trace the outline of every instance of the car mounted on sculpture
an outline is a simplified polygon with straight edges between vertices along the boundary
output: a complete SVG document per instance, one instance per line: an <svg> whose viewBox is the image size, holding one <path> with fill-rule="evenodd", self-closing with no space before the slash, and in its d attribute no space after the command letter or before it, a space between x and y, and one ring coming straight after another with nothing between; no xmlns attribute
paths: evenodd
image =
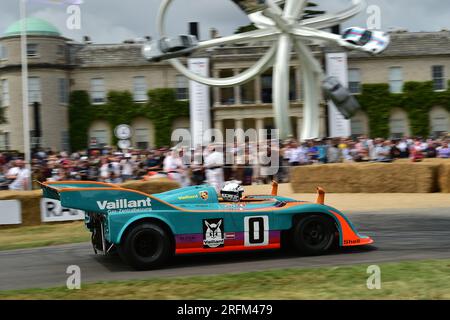
<svg viewBox="0 0 450 320"><path fill-rule="evenodd" d="M373 244L373 239L359 234L349 220L338 210L324 204L325 192L318 187L317 204L277 196L277 183L273 184L271 195L244 196L237 202L229 202L219 198L214 188L208 185L188 187L152 195L133 190L121 188L116 185L96 182L71 182L49 182L41 184L45 198L60 200L63 207L83 210L86 214L85 224L92 234L92 242L95 252L99 251L106 255L115 247L123 260L138 270L143 270L161 267L173 255L200 253L271 249L278 249L285 245L292 246L300 253L306 255L318 255L326 253L333 244L343 247Z"/></svg>
<svg viewBox="0 0 450 320"><path fill-rule="evenodd" d="M339 111L347 120L352 118L357 112L357 111L361 109L360 105L354 96L350 92L347 88L343 86L341 82L335 77L330 76L324 79L322 83L322 89L326 100L331 100Z"/></svg>
<svg viewBox="0 0 450 320"><path fill-rule="evenodd" d="M388 33L380 31L373 31L358 27L352 27L345 30L342 37L346 41L354 45L364 47L365 51L370 52L374 54L379 54L386 50L390 43L390 37Z"/></svg>
<svg viewBox="0 0 450 320"><path fill-rule="evenodd" d="M161 39L159 43L160 49L163 53L169 53L176 52L192 48L198 45L198 42L196 37L192 35L180 35L178 36L173 38L165 37Z"/></svg>
<svg viewBox="0 0 450 320"><path fill-rule="evenodd" d="M159 62L164 59L165 60L173 58L187 57L191 55L193 51L198 44L197 36L189 35L181 35L174 37L164 37L156 42L156 40L150 41L144 44L141 49L143 55L147 60L155 62Z"/></svg>

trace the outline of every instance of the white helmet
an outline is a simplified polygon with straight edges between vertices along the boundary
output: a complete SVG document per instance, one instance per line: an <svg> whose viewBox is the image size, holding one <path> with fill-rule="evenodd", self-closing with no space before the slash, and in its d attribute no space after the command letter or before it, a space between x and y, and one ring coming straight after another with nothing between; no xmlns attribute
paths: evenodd
<svg viewBox="0 0 450 320"><path fill-rule="evenodd" d="M238 202L240 201L244 192L244 188L241 186L236 182L227 182L221 190L221 195L222 197L225 201Z"/></svg>

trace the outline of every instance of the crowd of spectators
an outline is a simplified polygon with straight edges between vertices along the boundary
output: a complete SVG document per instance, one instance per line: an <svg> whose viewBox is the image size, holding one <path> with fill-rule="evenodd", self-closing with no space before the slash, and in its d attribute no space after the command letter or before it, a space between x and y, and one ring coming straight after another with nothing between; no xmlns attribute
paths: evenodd
<svg viewBox="0 0 450 320"><path fill-rule="evenodd" d="M351 162L391 162L397 159L411 159L411 161L420 161L424 158L441 158L450 159L450 136L445 136L439 139L405 138L395 140L371 139L363 136L356 139L349 138L313 140L301 143L293 139L274 144L234 143L218 150L217 146L193 149L179 148L164 148L148 150L133 150L123 153L107 147L72 153L41 150L33 154L31 166L31 175L21 155L7 152L0 153L0 189L26 190L32 178L34 188L38 187L36 182L77 180L82 181L98 181L110 183L120 183L132 180L149 179L166 176L179 182L182 186L199 185L213 178L208 178L208 170L221 169L222 181L239 180L245 185L267 183L274 179L283 182L288 181L290 167L305 165ZM258 161L262 154L269 158L275 155L278 157L276 164ZM274 176L267 168L274 164L280 168ZM230 163L227 158L230 154L235 155Z"/></svg>

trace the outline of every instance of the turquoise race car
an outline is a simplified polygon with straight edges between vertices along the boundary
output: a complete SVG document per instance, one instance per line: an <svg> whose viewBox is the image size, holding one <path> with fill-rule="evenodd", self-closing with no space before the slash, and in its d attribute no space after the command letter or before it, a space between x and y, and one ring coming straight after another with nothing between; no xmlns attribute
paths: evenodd
<svg viewBox="0 0 450 320"><path fill-rule="evenodd" d="M274 182L270 195L245 196L238 202L227 202L219 198L214 188L208 185L188 187L152 195L133 190L125 189L115 185L96 182L50 182L41 184L45 198L60 200L63 207L84 210L86 227L91 231L94 250L99 251L106 255L116 249L124 261L139 270L151 269L161 267L172 255L253 250L278 249L285 245L293 246L299 253L306 255L319 255L325 253L334 243L342 247L367 245L374 243L371 238L359 234L349 220L337 209L324 205L325 192L318 187L317 203L304 202L276 195L278 187Z"/></svg>

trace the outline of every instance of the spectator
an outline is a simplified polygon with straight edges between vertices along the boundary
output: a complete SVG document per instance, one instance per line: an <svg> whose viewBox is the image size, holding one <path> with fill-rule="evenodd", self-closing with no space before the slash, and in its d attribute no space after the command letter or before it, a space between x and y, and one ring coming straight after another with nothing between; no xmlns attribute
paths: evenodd
<svg viewBox="0 0 450 320"><path fill-rule="evenodd" d="M449 143L447 142L443 142L441 148L440 146L437 150L439 159L440 158L447 159L450 159L450 150Z"/></svg>
<svg viewBox="0 0 450 320"><path fill-rule="evenodd" d="M416 140L416 141L412 147L411 145L410 152L410 157L413 162L421 162L424 157L423 148L422 144L420 140Z"/></svg>
<svg viewBox="0 0 450 320"><path fill-rule="evenodd" d="M389 141L385 141L382 139L376 139L375 143L374 156L374 160L377 162L390 162L392 161L391 154L391 142Z"/></svg>
<svg viewBox="0 0 450 320"><path fill-rule="evenodd" d="M337 163L341 162L341 156L340 152L339 145L334 142L333 140L329 140L328 142L328 146L327 155L328 163Z"/></svg>
<svg viewBox="0 0 450 320"><path fill-rule="evenodd" d="M8 171L6 175L6 178L11 181L12 181L9 185L9 189L12 190L28 190L29 188L29 184L31 176L30 170L25 167L25 162L22 160L16 160L15 162L15 166Z"/></svg>
<svg viewBox="0 0 450 320"><path fill-rule="evenodd" d="M194 150L170 150L166 147L152 150L131 150L124 153L116 153L110 148L81 151L71 153L54 151L47 149L36 152L32 161L32 180L41 182L48 181L78 180L85 181L100 181L116 183L133 179L151 179L157 177L168 177L178 182L183 186L202 184L206 181L215 185L220 189L225 178L216 175L228 168L227 181L237 177L245 184L258 183L268 183L275 177L278 181L289 182L289 167L301 165L347 162L360 162L367 161L390 162L396 159L410 156L412 160L419 161L424 158L438 157L444 159L450 159L449 141L450 137L446 136L439 139L430 139L405 137L393 142L379 138L374 141L368 137L362 136L355 141L349 138L317 140L311 140L300 143L292 139L283 142L261 141L254 143L248 140L240 144L234 142L229 145L223 145L227 152L223 153L200 147ZM29 186L30 174L26 169L22 160L16 161L21 156L15 153L4 152L0 153L0 189L24 190ZM232 159L231 152L236 152L239 157L234 157L235 162L225 161ZM214 158L213 153L222 157L221 162ZM278 173L274 173L272 165L279 168ZM276 163L272 163L273 156L278 156ZM32 186L37 189L38 184ZM230 157L226 159L225 154Z"/></svg>

